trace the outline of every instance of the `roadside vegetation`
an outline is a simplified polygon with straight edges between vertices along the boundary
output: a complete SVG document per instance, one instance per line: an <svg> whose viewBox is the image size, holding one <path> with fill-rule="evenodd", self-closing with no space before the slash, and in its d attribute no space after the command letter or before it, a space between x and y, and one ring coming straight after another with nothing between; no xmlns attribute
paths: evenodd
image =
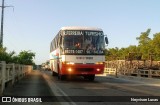
<svg viewBox="0 0 160 105"><path fill-rule="evenodd" d="M149 37L151 30L152 29L147 29L146 32L142 32L139 37L136 38L137 42L138 40L138 45L131 45L126 48L118 48L118 47L106 49L106 60L119 60L117 59L122 60L132 58L133 61L133 59L140 60L149 60L147 59L154 60L160 60L160 32L158 33L153 34L153 38L151 38ZM129 42L129 39L128 40Z"/></svg>
<svg viewBox="0 0 160 105"><path fill-rule="evenodd" d="M13 51L9 52L5 51L8 49L5 47L0 46L0 61L6 61L6 63L14 63L19 64L30 65L34 65L35 64L33 60L35 56L35 53L34 53L30 51L21 51L17 56L16 53Z"/></svg>

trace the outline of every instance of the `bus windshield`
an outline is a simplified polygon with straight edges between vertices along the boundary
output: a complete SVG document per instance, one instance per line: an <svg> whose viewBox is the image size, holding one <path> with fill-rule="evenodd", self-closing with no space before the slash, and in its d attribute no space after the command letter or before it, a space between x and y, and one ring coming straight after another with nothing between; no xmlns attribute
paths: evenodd
<svg viewBox="0 0 160 105"><path fill-rule="evenodd" d="M66 35L65 34L64 39L63 45L65 50L73 50L71 51L66 51L68 52L76 54L74 53L76 53L75 50L81 50L81 53L79 51L79 54L86 53L89 54L100 54L104 53L105 48L104 37L103 35Z"/></svg>

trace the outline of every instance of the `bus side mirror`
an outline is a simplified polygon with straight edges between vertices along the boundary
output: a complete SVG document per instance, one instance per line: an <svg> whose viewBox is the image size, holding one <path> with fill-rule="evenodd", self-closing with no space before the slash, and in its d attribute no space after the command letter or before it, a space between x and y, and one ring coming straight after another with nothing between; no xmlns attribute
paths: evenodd
<svg viewBox="0 0 160 105"><path fill-rule="evenodd" d="M109 42L108 41L108 37L106 35L105 39L105 43L108 44Z"/></svg>

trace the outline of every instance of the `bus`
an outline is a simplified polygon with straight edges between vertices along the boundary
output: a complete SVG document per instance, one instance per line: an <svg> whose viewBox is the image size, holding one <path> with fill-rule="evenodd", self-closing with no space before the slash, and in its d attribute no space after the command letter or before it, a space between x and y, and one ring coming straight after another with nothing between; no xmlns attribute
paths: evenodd
<svg viewBox="0 0 160 105"><path fill-rule="evenodd" d="M85 80L86 79L93 80L95 79L95 74L101 74L104 72L105 62L105 44L108 44L108 40L107 36L105 36L102 29L101 28L87 27L62 27L58 33L51 42L50 47L50 67L52 71L52 75L55 76L59 76L57 77L61 80L63 80L69 75L83 76Z"/></svg>

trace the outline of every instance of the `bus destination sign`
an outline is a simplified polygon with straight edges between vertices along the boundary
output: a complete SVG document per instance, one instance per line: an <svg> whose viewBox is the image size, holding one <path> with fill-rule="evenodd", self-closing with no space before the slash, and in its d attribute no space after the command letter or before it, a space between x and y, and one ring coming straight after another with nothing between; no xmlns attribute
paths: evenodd
<svg viewBox="0 0 160 105"><path fill-rule="evenodd" d="M103 35L103 32L101 31L78 31L66 30L68 31L63 31L63 35L90 35L88 36L93 35L98 36L99 34L99 36Z"/></svg>

